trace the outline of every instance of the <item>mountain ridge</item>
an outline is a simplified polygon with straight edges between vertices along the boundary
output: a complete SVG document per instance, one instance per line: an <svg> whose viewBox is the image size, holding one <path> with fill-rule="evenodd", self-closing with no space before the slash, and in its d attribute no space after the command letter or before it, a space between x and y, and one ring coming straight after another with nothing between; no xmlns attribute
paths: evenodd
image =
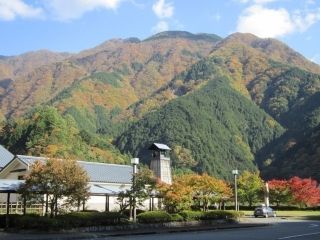
<svg viewBox="0 0 320 240"><path fill-rule="evenodd" d="M223 39L213 34L194 34L182 31L172 31L157 34L143 40L135 38L110 40L90 49L84 50L77 54L43 55L33 62L20 56L16 57L16 66L1 68L1 64L8 62L8 58L0 58L0 107L2 115L18 118L39 105L47 105L55 107L60 114L73 118L81 135L86 147L92 146L93 151L104 151L96 147L98 139L106 139L105 147L110 152L118 153L112 143L126 155L136 154L148 161L140 150L145 148L149 141L163 141L174 146L181 146L190 150L199 164L191 170L220 175L227 179L229 168L244 164L238 168L255 170L257 165L265 178L272 177L272 171L278 166L282 168L278 172L287 177L305 167L301 176L317 165L318 143L303 144L306 138L316 142L320 116L318 96L320 89L320 66L313 63L280 41L272 39L261 39L251 34L235 33ZM310 176L320 179L319 174L312 172ZM20 69L14 76L12 69ZM27 67L25 70L21 64L25 61ZM290 156L298 159L290 162ZM114 159L125 159L117 155ZM311 166L307 168L309 158Z"/></svg>

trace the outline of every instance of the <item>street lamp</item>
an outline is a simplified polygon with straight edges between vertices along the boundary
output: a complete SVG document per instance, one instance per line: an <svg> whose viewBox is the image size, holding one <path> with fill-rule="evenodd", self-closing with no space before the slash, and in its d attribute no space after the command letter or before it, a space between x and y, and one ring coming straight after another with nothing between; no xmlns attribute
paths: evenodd
<svg viewBox="0 0 320 240"><path fill-rule="evenodd" d="M132 158L131 161L131 163L133 167L133 171L132 186L133 191L135 191L135 179L137 172L137 166L139 163L139 158ZM133 192L133 222L136 222L136 201L135 192Z"/></svg>
<svg viewBox="0 0 320 240"><path fill-rule="evenodd" d="M238 207L237 191L237 180L238 170L236 169L237 170L232 170L232 174L234 175L234 187L235 195L234 193L235 199L235 211L238 211L239 210Z"/></svg>

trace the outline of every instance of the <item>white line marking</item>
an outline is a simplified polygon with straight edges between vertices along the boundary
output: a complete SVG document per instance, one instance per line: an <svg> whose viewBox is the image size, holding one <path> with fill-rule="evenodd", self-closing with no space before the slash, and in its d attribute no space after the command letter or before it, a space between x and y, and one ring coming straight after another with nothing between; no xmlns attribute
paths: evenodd
<svg viewBox="0 0 320 240"><path fill-rule="evenodd" d="M310 224L309 227L310 228L318 227L320 225L314 224Z"/></svg>
<svg viewBox="0 0 320 240"><path fill-rule="evenodd" d="M307 236L316 235L320 234L320 232L314 232L316 233L311 233L298 235L294 235L280 238L278 238L278 240L285 239L295 238Z"/></svg>

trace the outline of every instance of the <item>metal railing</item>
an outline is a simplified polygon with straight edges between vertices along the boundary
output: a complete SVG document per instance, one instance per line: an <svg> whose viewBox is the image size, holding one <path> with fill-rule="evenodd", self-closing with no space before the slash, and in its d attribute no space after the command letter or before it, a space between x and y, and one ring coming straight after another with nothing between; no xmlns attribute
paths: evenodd
<svg viewBox="0 0 320 240"><path fill-rule="evenodd" d="M39 203L27 203L26 208L26 213L28 214L32 213L41 215L43 212L43 204ZM20 202L11 202L9 205L10 209L9 213L12 214L23 214L23 202L19 201ZM0 214L6 214L7 210L7 203L5 202L0 202Z"/></svg>

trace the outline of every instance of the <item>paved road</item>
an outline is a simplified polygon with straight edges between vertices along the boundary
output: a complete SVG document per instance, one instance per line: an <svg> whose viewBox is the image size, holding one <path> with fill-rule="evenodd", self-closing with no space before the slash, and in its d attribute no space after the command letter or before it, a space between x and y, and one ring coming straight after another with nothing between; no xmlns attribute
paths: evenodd
<svg viewBox="0 0 320 240"><path fill-rule="evenodd" d="M104 239L123 240L129 239L132 240L136 239L149 240L149 239L156 240L160 239L173 240L210 240L214 239L219 240L320 240L320 221L298 221L276 220L271 220L259 219L256 221L263 222L272 222L272 224L268 226L262 227L257 227L251 228L219 230L194 232L172 233L149 235L126 236L107 238Z"/></svg>

